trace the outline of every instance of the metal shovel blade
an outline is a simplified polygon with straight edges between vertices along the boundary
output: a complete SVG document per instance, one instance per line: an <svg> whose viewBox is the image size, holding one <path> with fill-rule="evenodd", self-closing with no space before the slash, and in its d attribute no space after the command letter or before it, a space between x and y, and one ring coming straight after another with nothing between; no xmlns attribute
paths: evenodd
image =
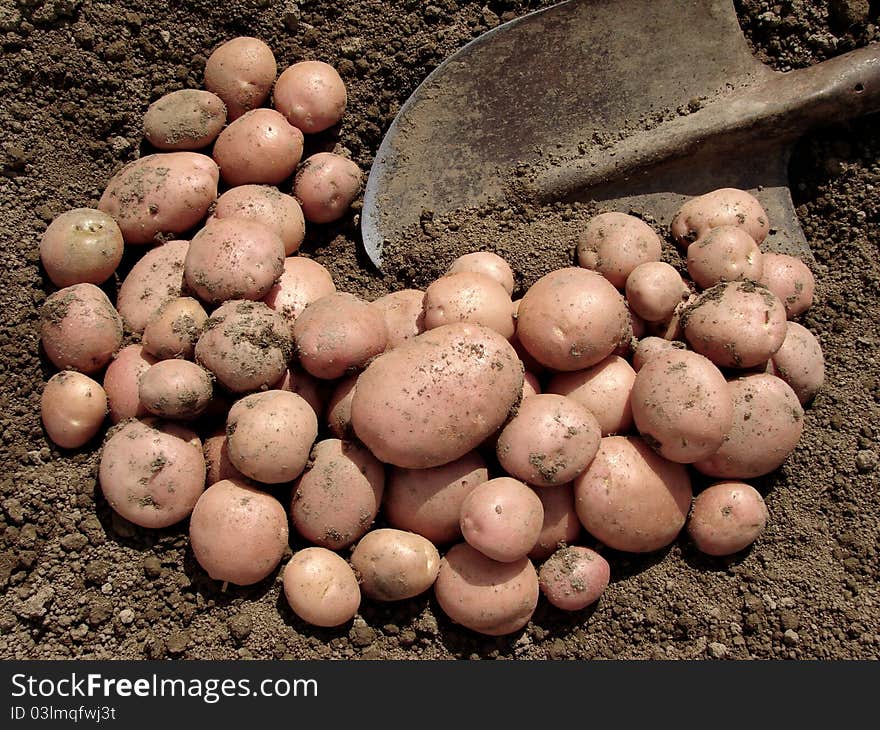
<svg viewBox="0 0 880 730"><path fill-rule="evenodd" d="M417 227L424 210L442 214L512 195L534 202L557 200L598 200L606 210L637 211L666 223L685 198L725 186L750 190L763 203L773 227L767 246L808 257L809 250L794 211L787 182L787 164L791 143L807 129L880 109L880 55L878 43L800 71L779 74L754 58L741 31L731 0L572 0L506 23L472 41L433 71L405 103L382 141L366 185L361 233L368 257L381 269L383 246Z"/></svg>

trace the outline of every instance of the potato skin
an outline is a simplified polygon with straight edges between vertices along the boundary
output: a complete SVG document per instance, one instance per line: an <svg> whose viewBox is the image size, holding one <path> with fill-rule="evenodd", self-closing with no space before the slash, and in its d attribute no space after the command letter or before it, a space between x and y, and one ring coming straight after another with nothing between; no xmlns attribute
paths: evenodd
<svg viewBox="0 0 880 730"><path fill-rule="evenodd" d="M540 534L528 557L534 560L543 560L547 558L562 546L569 544L577 539L581 531L581 525L574 507L574 495L572 483L548 488L537 488L535 491L542 504L544 512L544 517Z"/></svg>
<svg viewBox="0 0 880 730"><path fill-rule="evenodd" d="M744 549L753 543L763 531L769 515L766 505L760 493L748 484L733 481L714 483L695 498L688 525L688 532L695 545L701 552L715 556L731 555Z"/></svg>
<svg viewBox="0 0 880 730"><path fill-rule="evenodd" d="M593 217L588 222L585 229L578 238L577 251L578 261L581 266L602 275L616 288L623 289L630 273L638 266L647 262L661 260L661 241L658 235L647 223L633 216L617 212L606 212Z"/></svg>
<svg viewBox="0 0 880 730"><path fill-rule="evenodd" d="M41 238L40 247L41 262L51 281L60 288L80 283L102 284L113 275L122 258L124 243L121 231L113 218L100 210L89 208L77 208L65 212L55 218L49 225Z"/></svg>
<svg viewBox="0 0 880 730"><path fill-rule="evenodd" d="M352 375L337 382L336 386L328 402L326 418L327 425L334 436L341 439L351 438L354 434L351 425L351 403L355 391L358 375Z"/></svg>
<svg viewBox="0 0 880 730"><path fill-rule="evenodd" d="M633 355L633 368L636 373L651 359L659 354L674 350L685 350L686 346L683 342L668 340L661 337L651 336L640 339Z"/></svg>
<svg viewBox="0 0 880 730"><path fill-rule="evenodd" d="M217 482L229 479L247 481L246 477L234 467L229 459L227 439L225 427L221 427L203 441L203 453L206 464L206 478L205 487L210 486Z"/></svg>
<svg viewBox="0 0 880 730"><path fill-rule="evenodd" d="M504 288L508 296L512 296L515 282L513 272L509 264L500 255L487 251L479 251L460 256L454 260L447 271L447 275L464 272L469 272L482 274L494 280Z"/></svg>
<svg viewBox="0 0 880 730"><path fill-rule="evenodd" d="M815 336L799 323L788 321L786 335L782 345L771 358L767 371L782 379L792 388L802 405L811 401L821 389L824 381L824 359L821 346Z"/></svg>
<svg viewBox="0 0 880 730"><path fill-rule="evenodd" d="M101 385L87 376L74 371L63 371L54 375L46 384L41 397L41 418L46 431L52 442L63 448L72 449L81 447L97 434L107 413L107 397Z"/></svg>
<svg viewBox="0 0 880 730"><path fill-rule="evenodd" d="M290 124L311 135L325 130L340 122L347 104L347 94L344 82L335 68L324 62L310 60L295 63L283 71L275 84L274 97L274 107L287 118Z"/></svg>
<svg viewBox="0 0 880 730"><path fill-rule="evenodd" d="M144 116L143 124L145 137L154 147L164 151L190 151L204 148L216 139L226 122L227 110L221 98L208 91L193 89L182 89L166 94L151 104Z"/></svg>
<svg viewBox="0 0 880 730"><path fill-rule="evenodd" d="M159 359L181 358L189 359L193 357L195 345L207 321L208 316L201 304L191 297L182 297L165 302L147 323L142 336L142 345L149 354Z"/></svg>
<svg viewBox="0 0 880 730"><path fill-rule="evenodd" d="M206 89L221 98L227 107L229 120L233 121L248 111L259 107L268 97L277 73L277 64L270 47L260 39L246 36L240 36L227 41L216 48L209 57L205 65L204 80Z"/></svg>
<svg viewBox="0 0 880 730"><path fill-rule="evenodd" d="M206 409L213 395L213 382L210 373L194 363L185 360L172 359L161 361L153 365L139 378L139 398L149 412L162 418L187 420L196 418Z"/></svg>
<svg viewBox="0 0 880 730"><path fill-rule="evenodd" d="M283 582L284 594L292 610L304 621L315 626L326 627L340 626L353 618L360 607L361 593L355 573L343 558L326 548L311 547L296 552L284 569Z"/></svg>
<svg viewBox="0 0 880 730"><path fill-rule="evenodd" d="M630 308L635 314L646 322L666 322L672 315L675 309L690 293L681 276L671 265L661 261L652 261L637 266L627 277L625 285L626 298Z"/></svg>
<svg viewBox="0 0 880 730"><path fill-rule="evenodd" d="M560 549L543 564L539 572L539 583L541 591L552 605L563 610L572 611L580 610L597 601L607 587L610 579L610 567L607 560L591 549L584 547L571 546Z"/></svg>
<svg viewBox="0 0 880 730"><path fill-rule="evenodd" d="M272 389L292 392L304 398L311 407L319 420L325 410L325 403L328 399L327 394L326 383L295 367L288 367L281 379L274 385Z"/></svg>
<svg viewBox="0 0 880 730"><path fill-rule="evenodd" d="M425 293L419 290L405 289L390 293L371 302L371 306L379 310L382 314L385 321L388 338L386 349L390 349L410 340L425 331L425 318L423 305Z"/></svg>
<svg viewBox="0 0 880 730"><path fill-rule="evenodd" d="M733 188L722 188L688 200L681 207L674 216L670 226L671 232L679 245L685 248L712 229L724 225L733 225L743 228L758 244L762 243L769 231L769 219L759 201L746 191Z"/></svg>
<svg viewBox="0 0 880 730"><path fill-rule="evenodd" d="M783 254L768 252L763 255L764 266L760 282L766 286L782 301L789 319L802 313L812 306L815 288L815 281L812 272L801 259Z"/></svg>
<svg viewBox="0 0 880 730"><path fill-rule="evenodd" d="M336 288L330 273L325 267L311 259L297 256L285 258L282 275L265 296L264 301L270 308L282 314L290 326L309 304L323 297L336 292Z"/></svg>
<svg viewBox="0 0 880 730"><path fill-rule="evenodd" d="M344 216L360 192L363 180L363 173L354 161L326 151L311 156L302 162L294 180L293 192L300 204L307 221L320 224L332 222Z"/></svg>
<svg viewBox="0 0 880 730"><path fill-rule="evenodd" d="M519 398L523 387L523 369L508 341L492 330L478 325L458 323L431 330L376 358L360 376L352 405L352 425L357 436L381 461L409 468L425 468L448 463L471 451L500 427Z"/></svg>
<svg viewBox="0 0 880 730"><path fill-rule="evenodd" d="M427 289L424 296L424 322L426 330L457 322L469 322L483 325L498 332L508 340L513 336L515 329L512 303L503 286L486 275L467 271L446 275L434 281Z"/></svg>
<svg viewBox="0 0 880 730"><path fill-rule="evenodd" d="M129 345L119 351L107 368L103 381L103 387L108 399L111 422L115 424L127 419L144 416L148 413L139 396L139 385L140 377L153 365L159 361L144 350L141 345Z"/></svg>
<svg viewBox="0 0 880 730"><path fill-rule="evenodd" d="M301 131L288 123L284 116L271 109L260 108L249 111L234 121L221 132L213 148L213 158L219 167L222 179L230 186L253 184L277 185L292 175L302 157L304 139Z"/></svg>
<svg viewBox="0 0 880 730"><path fill-rule="evenodd" d="M274 186L264 185L240 185L225 192L218 198L212 214L215 219L242 218L261 223L272 229L282 240L286 256L291 256L299 250L305 235L305 220L300 205L293 196L284 194Z"/></svg>
<svg viewBox="0 0 880 730"><path fill-rule="evenodd" d="M184 262L189 246L189 241L170 241L146 252L133 267L122 283L118 292L116 306L126 328L136 333L142 333L150 319L168 302L181 297L185 291Z"/></svg>
<svg viewBox="0 0 880 730"><path fill-rule="evenodd" d="M687 262L689 274L696 285L702 289L707 289L723 281L746 279L759 281L763 273L763 254L755 241L743 228L728 225L713 228L698 239L687 248Z"/></svg>
<svg viewBox="0 0 880 730"><path fill-rule="evenodd" d="M440 556L435 546L425 538L414 533L385 528L371 531L359 541L351 556L352 565L359 575L361 592L368 597L380 601L398 601L417 596L430 588L436 579L440 564Z"/></svg>

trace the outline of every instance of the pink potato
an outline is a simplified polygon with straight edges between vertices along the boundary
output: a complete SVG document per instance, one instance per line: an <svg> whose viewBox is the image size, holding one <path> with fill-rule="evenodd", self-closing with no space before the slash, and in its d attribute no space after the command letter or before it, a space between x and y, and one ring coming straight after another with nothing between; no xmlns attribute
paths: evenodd
<svg viewBox="0 0 880 730"><path fill-rule="evenodd" d="M722 188L685 201L675 215L670 226L672 234L680 246L685 248L712 229L720 226L731 225L741 227L759 245L763 242L769 231L769 220L765 211L757 199L748 192L733 188Z"/></svg>
<svg viewBox="0 0 880 730"><path fill-rule="evenodd" d="M363 179L363 174L357 164L342 156L327 152L322 152L310 156L302 162L294 180L293 193L300 204L307 221L318 224L327 223L340 219L347 211L360 192Z"/></svg>
<svg viewBox="0 0 880 730"><path fill-rule="evenodd" d="M284 316L291 326L308 305L320 298L336 292L336 288L331 275L325 267L311 259L298 256L285 258L282 275L265 296L264 301L269 307Z"/></svg>
<svg viewBox="0 0 880 730"><path fill-rule="evenodd" d="M178 359L170 359L158 362L141 375L139 382L139 397L147 411L162 418L188 420L194 419L207 409L213 395L213 382L210 373L194 363Z"/></svg>
<svg viewBox="0 0 880 730"><path fill-rule="evenodd" d="M525 557L513 562L503 563L492 560L464 542L451 547L442 560L435 586L435 595L442 610L453 621L473 631L490 636L499 636L513 633L523 628L533 615L539 599L538 577L531 562Z"/></svg>
<svg viewBox="0 0 880 730"><path fill-rule="evenodd" d="M143 124L146 140L155 147L163 151L198 150L207 146L216 139L226 122L227 112L225 105L220 97L208 91L193 89L183 89L166 94L151 104L144 116Z"/></svg>
<svg viewBox="0 0 880 730"><path fill-rule="evenodd" d="M273 230L282 240L286 256L291 256L298 251L305 237L305 220L300 205L293 196L284 194L275 187L267 185L240 185L225 192L218 198L212 214L215 219L242 218L263 224Z"/></svg>
<svg viewBox="0 0 880 730"><path fill-rule="evenodd" d="M115 424L127 419L144 416L148 413L139 396L139 382L142 375L157 362L156 358L144 351L141 345L129 345L118 352L107 368L103 381L103 387L107 396L111 421Z"/></svg>
<svg viewBox="0 0 880 730"><path fill-rule="evenodd" d="M532 355L528 353L519 340L517 333L515 332L513 337L509 340L523 365L524 369L528 372L539 374L543 373L546 369L544 365L536 360ZM519 306L522 300L518 299L513 301L513 313L518 329L518 314Z"/></svg>
<svg viewBox="0 0 880 730"><path fill-rule="evenodd" d="M81 447L97 434L107 413L108 406L107 397L101 385L87 376L74 371L63 371L53 376L46 384L41 397L41 418L47 434L53 443L63 448L72 449Z"/></svg>
<svg viewBox="0 0 880 730"><path fill-rule="evenodd" d="M514 276L510 265L500 256L494 253L486 251L479 251L460 256L453 261L446 274L453 274L467 272L482 274L492 279L502 286L510 297L513 293L514 285Z"/></svg>
<svg viewBox="0 0 880 730"><path fill-rule="evenodd" d="M286 599L294 613L307 623L321 627L335 627L350 621L356 614L360 605L361 593L357 577L349 564L340 556L325 548L311 547L296 552L284 569L283 588Z"/></svg>
<svg viewBox="0 0 880 730"><path fill-rule="evenodd" d="M669 264L659 261L652 261L640 265L634 269L627 278L625 285L626 298L630 308L635 314L646 322L664 322L671 318L675 309L690 293L680 274Z"/></svg>
<svg viewBox="0 0 880 730"><path fill-rule="evenodd" d="M573 485L567 484L548 488L539 488L535 490L543 506L544 516L541 531L537 541L528 556L533 560L545 560L559 548L571 543L577 539L581 530L581 525L575 510Z"/></svg>
<svg viewBox="0 0 880 730"><path fill-rule="evenodd" d="M603 439L597 455L588 468L574 482L576 512L584 528L600 541L616 550L638 553L654 552L673 542L685 523L692 499L691 483L685 466L667 460L655 453L640 437L611 436Z"/></svg>
<svg viewBox="0 0 880 730"><path fill-rule="evenodd" d="M301 131L290 125L284 116L273 110L260 108L249 111L234 121L219 135L213 149L213 158L219 167L222 179L230 186L250 184L279 184L292 175L302 157L304 140Z"/></svg>
<svg viewBox="0 0 880 730"><path fill-rule="evenodd" d="M484 274L465 271L457 273L448 274L434 281L427 289L424 296L424 324L426 330L457 322L469 322L483 325L498 332L508 340L513 336L515 329L512 301L502 285Z"/></svg>
<svg viewBox="0 0 880 730"><path fill-rule="evenodd" d="M346 108L347 96L345 85L338 72L330 65L320 61L308 60L293 64L282 72L275 85L274 98L274 107L288 119L289 123L308 134L314 134L325 130L340 122Z"/></svg>
<svg viewBox="0 0 880 730"><path fill-rule="evenodd" d="M109 433L102 450L99 468L99 480L102 491L112 509L130 522L148 528L162 528L177 523L189 516L204 489L206 469L201 443L195 433L180 425L151 418L142 421L130 420Z"/></svg>
<svg viewBox="0 0 880 730"><path fill-rule="evenodd" d="M102 284L112 276L121 261L124 245L121 231L113 218L100 210L89 208L75 208L57 216L49 225L42 236L40 244L40 255L43 266L52 283L59 287L65 287L80 283Z"/></svg>
<svg viewBox="0 0 880 730"><path fill-rule="evenodd" d="M435 546L425 538L412 532L384 528L370 531L360 540L351 555L351 562L359 577L361 590L367 597L381 601L399 601L422 594L432 586L438 574L440 563L440 556Z"/></svg>
<svg viewBox="0 0 880 730"><path fill-rule="evenodd" d="M552 605L563 610L578 611L597 601L606 589L610 579L610 567L608 561L596 552L586 547L571 546L562 548L551 556L541 567L539 574L539 584L541 591Z"/></svg>
<svg viewBox="0 0 880 730"><path fill-rule="evenodd" d="M327 396L326 383L295 367L288 367L281 379L271 389L293 392L303 398L311 406L319 420L324 412Z"/></svg>
<svg viewBox="0 0 880 730"><path fill-rule="evenodd" d="M527 397L541 394L542 391L539 379L532 373L528 372L524 372L522 396L523 399Z"/></svg>
<svg viewBox="0 0 880 730"><path fill-rule="evenodd" d="M661 240L655 231L645 222L633 216L617 212L606 212L591 218L578 239L577 249L578 263L583 267L599 273L618 289L624 289L627 278L636 267L647 262L659 261L661 256Z"/></svg>
<svg viewBox="0 0 880 730"><path fill-rule="evenodd" d="M712 485L699 494L695 499L688 524L688 532L695 545L701 552L715 556L731 555L744 549L753 543L763 531L768 518L768 510L760 493L749 485L741 482L720 482Z"/></svg>
<svg viewBox="0 0 880 730"><path fill-rule="evenodd" d="M260 107L268 97L277 73L277 65L273 53L267 44L257 38L243 36L232 39L222 44L211 53L205 65L204 79L206 89L221 98L227 107L229 120L233 121L248 111Z"/></svg>
<svg viewBox="0 0 880 730"><path fill-rule="evenodd" d="M269 576L280 563L288 546L288 523L284 508L274 497L242 481L224 480L214 484L204 491L193 509L189 530L190 542L196 560L212 579L244 586L257 583Z"/></svg>
<svg viewBox="0 0 880 730"><path fill-rule="evenodd" d="M799 323L789 321L783 345L773 354L767 371L785 381L794 391L802 405L810 402L821 389L824 381L824 359L821 346L813 334Z"/></svg>
<svg viewBox="0 0 880 730"><path fill-rule="evenodd" d="M149 155L128 164L111 178L98 204L98 209L111 215L118 224L126 244L149 244L160 240L160 234L177 234L191 229L204 219L210 206L216 200L219 177L218 165L209 157L195 152L172 152Z"/></svg>
<svg viewBox="0 0 880 730"><path fill-rule="evenodd" d="M95 373L107 365L122 344L123 332L122 321L103 291L93 284L83 283L70 286L51 294L42 305L40 312L40 330L41 342L48 358L55 367L64 370L74 370L87 374Z"/></svg>
<svg viewBox="0 0 880 730"><path fill-rule="evenodd" d="M661 337L650 336L640 339L633 355L633 368L636 373L650 360L660 354L675 350L683 350L687 348L684 343L665 339Z"/></svg>
<svg viewBox="0 0 880 730"><path fill-rule="evenodd" d="M246 481L248 479L236 469L229 459L227 438L225 427L221 427L204 440L203 447L203 453L206 464L206 478L205 485L209 486L217 482L228 479Z"/></svg>
<svg viewBox="0 0 880 730"><path fill-rule="evenodd" d="M419 290L409 289L403 289L383 296L373 301L371 305L382 313L388 333L388 339L387 350L395 347L411 339L425 331L425 324L424 303L425 293Z"/></svg>
<svg viewBox="0 0 880 730"><path fill-rule="evenodd" d="M353 399L358 377L357 373L339 381L328 402L326 420L331 433L336 437L342 439L351 438L353 434L351 423L351 403Z"/></svg>
<svg viewBox="0 0 880 730"><path fill-rule="evenodd" d="M782 301L788 318L792 318L802 313L812 306L815 288L815 281L812 273L805 263L799 258L783 254L767 252L763 256L764 264L763 271L760 281Z"/></svg>
<svg viewBox="0 0 880 730"><path fill-rule="evenodd" d="M689 274L696 285L702 289L707 289L723 281L731 281L745 279L759 281L763 272L763 255L755 240L743 229L737 226L727 225L711 229L687 248L687 262Z"/></svg>
<svg viewBox="0 0 880 730"><path fill-rule="evenodd" d="M165 302L147 323L142 336L142 344L145 351L159 359L181 358L189 359L193 357L195 345L205 326L208 317L200 302L190 297L182 297Z"/></svg>
<svg viewBox="0 0 880 730"><path fill-rule="evenodd" d="M116 306L126 328L136 333L142 333L150 319L168 302L181 297L185 293L184 262L189 246L189 241L170 241L148 251L132 268L122 283L118 292Z"/></svg>

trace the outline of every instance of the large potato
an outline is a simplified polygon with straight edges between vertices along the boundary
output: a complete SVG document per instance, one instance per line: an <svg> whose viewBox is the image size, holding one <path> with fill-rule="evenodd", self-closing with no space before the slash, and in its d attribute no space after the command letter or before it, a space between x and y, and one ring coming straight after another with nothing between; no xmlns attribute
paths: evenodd
<svg viewBox="0 0 880 730"><path fill-rule="evenodd" d="M148 251L133 267L122 283L117 296L117 309L127 329L137 333L142 333L150 319L168 302L181 297L185 290L184 263L189 246L189 241L171 241Z"/></svg>
<svg viewBox="0 0 880 730"><path fill-rule="evenodd" d="M815 288L815 281L812 273L808 266L799 258L783 254L768 252L763 255L764 265L760 281L782 301L788 317L792 318L802 313L812 306Z"/></svg>
<svg viewBox="0 0 880 730"><path fill-rule="evenodd" d="M512 301L503 286L493 279L481 273L464 271L446 275L434 281L427 289L424 296L424 324L426 330L457 322L467 322L483 325L498 332L508 340L513 336L515 329Z"/></svg>
<svg viewBox="0 0 880 730"><path fill-rule="evenodd" d="M204 309L198 301L190 297L181 297L167 302L147 321L142 337L142 344L145 351L159 359L183 358L188 360L193 357L195 345L204 328L208 318Z"/></svg>
<svg viewBox="0 0 880 730"><path fill-rule="evenodd" d="M347 212L351 204L359 194L363 179L363 173L354 161L330 152L319 152L304 160L296 173L293 190L294 195L300 203L306 220L315 223L328 223L339 219Z"/></svg>
<svg viewBox="0 0 880 730"><path fill-rule="evenodd" d="M633 270L626 279L625 288L627 302L633 313L646 322L652 323L669 321L675 309L691 293L676 269L663 261L652 261L640 265Z"/></svg>
<svg viewBox="0 0 880 730"><path fill-rule="evenodd" d="M245 218L265 225L273 230L282 240L286 256L290 256L298 251L305 237L305 221L300 205L292 196L284 194L274 186L264 185L240 185L229 190L221 195L217 201L212 214L215 219L238 218Z"/></svg>
<svg viewBox="0 0 880 730"><path fill-rule="evenodd" d="M147 411L139 397L139 384L141 376L153 365L157 362L156 358L144 351L141 345L129 345L119 351L107 368L104 376L103 387L108 399L111 422L115 424L127 419L147 415Z"/></svg>
<svg viewBox="0 0 880 730"><path fill-rule="evenodd" d="M473 450L500 427L519 398L523 387L523 370L514 350L500 334L482 326L460 323L431 330L375 359L360 377L352 403L352 425L357 436L381 461L409 468L425 468L448 463Z"/></svg>
<svg viewBox="0 0 880 730"><path fill-rule="evenodd" d="M283 273L264 298L265 303L272 309L282 314L291 326L308 305L322 297L335 293L336 288L331 275L325 267L311 259L296 256L286 258L283 263Z"/></svg>
<svg viewBox="0 0 880 730"><path fill-rule="evenodd" d="M425 293L419 290L405 289L390 293L371 302L371 306L379 310L383 316L388 334L388 341L386 349L390 349L410 340L425 331L425 317L423 304Z"/></svg>
<svg viewBox="0 0 880 730"><path fill-rule="evenodd" d="M209 406L213 393L213 383L210 373L194 363L184 360L170 359L161 361L150 367L141 377L139 383L139 398L149 412L162 418L188 420L196 418Z"/></svg>
<svg viewBox="0 0 880 730"><path fill-rule="evenodd" d="M368 597L380 601L396 601L414 597L429 589L436 579L440 564L440 555L432 543L420 535L395 529L378 529L367 533L358 543L351 556L352 565L359 575L361 591Z"/></svg>
<svg viewBox="0 0 880 730"><path fill-rule="evenodd" d="M270 47L260 39L246 36L241 36L230 39L219 46L211 53L205 64L204 79L206 89L221 98L227 107L229 121L235 120L248 111L260 107L268 97L277 73L277 63Z"/></svg>
<svg viewBox="0 0 880 730"><path fill-rule="evenodd" d="M702 289L707 289L723 281L730 281L742 279L760 280L763 272L763 254L755 241L743 228L727 225L713 228L687 248L687 262L689 274L696 285Z"/></svg>
<svg viewBox="0 0 880 730"><path fill-rule="evenodd" d="M347 562L337 554L325 548L312 547L296 552L284 569L283 584L285 596L292 610L303 620L312 625L323 627L334 627L345 623L354 617L360 605L361 594L356 575Z"/></svg>
<svg viewBox="0 0 880 730"><path fill-rule="evenodd" d="M219 97L209 91L194 89L182 89L166 94L151 104L144 116L143 124L145 137L155 147L164 151L187 150L192 151L205 147L215 140L226 122L227 112L225 105Z"/></svg>
<svg viewBox="0 0 880 730"><path fill-rule="evenodd" d="M290 124L311 135L326 130L339 122L344 114L347 102L347 95L344 83L337 70L323 61L307 60L295 63L283 71L276 82L274 93L274 107L288 119Z"/></svg>
<svg viewBox="0 0 880 730"><path fill-rule="evenodd" d="M573 542L578 538L581 530L581 525L575 510L573 485L568 484L547 488L539 488L535 490L542 504L544 512L544 517L540 534L528 556L533 560L544 560L554 553L557 549Z"/></svg>
<svg viewBox="0 0 880 730"><path fill-rule="evenodd" d="M767 214L757 199L748 192L733 188L722 188L688 200L681 207L674 216L670 227L672 233L679 245L685 248L712 229L724 225L731 225L743 228L758 244L762 243L769 231L770 224Z"/></svg>
<svg viewBox="0 0 880 730"><path fill-rule="evenodd" d="M107 413L107 397L101 385L87 376L74 371L63 371L53 376L46 384L41 399L41 418L49 438L58 446L69 449L81 447L97 434Z"/></svg>
<svg viewBox="0 0 880 730"><path fill-rule="evenodd" d="M580 610L597 601L605 590L610 580L610 566L605 558L589 548L572 546L559 549L541 568L539 574L539 584L542 592L551 604L563 610L572 611Z"/></svg>
<svg viewBox="0 0 880 730"><path fill-rule="evenodd" d="M785 381L793 389L801 404L805 404L812 400L822 387L824 380L824 359L821 346L813 334L799 323L788 321L786 335L782 345L771 358L768 371Z"/></svg>
<svg viewBox="0 0 880 730"><path fill-rule="evenodd" d="M749 485L741 482L720 482L710 486L696 497L688 524L688 533L700 551L713 556L730 555L744 549L754 542L763 530L767 522L768 512L766 505L759 492Z"/></svg>
<svg viewBox="0 0 880 730"><path fill-rule="evenodd" d="M80 283L102 284L114 273L122 258L124 244L121 231L113 218L100 210L89 208L77 208L61 214L52 221L42 236L40 244L40 258L49 278L57 287L65 287Z"/></svg>
<svg viewBox="0 0 880 730"><path fill-rule="evenodd" d="M645 222L633 216L618 212L605 212L591 218L579 237L577 247L578 263L583 267L599 273L618 289L624 289L627 278L634 269L644 263L661 260L661 240L655 231Z"/></svg>

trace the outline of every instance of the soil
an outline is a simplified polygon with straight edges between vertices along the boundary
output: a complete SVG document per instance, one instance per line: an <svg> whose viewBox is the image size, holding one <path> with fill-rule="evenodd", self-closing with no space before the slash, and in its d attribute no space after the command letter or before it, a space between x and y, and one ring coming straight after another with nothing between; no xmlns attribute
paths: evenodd
<svg viewBox="0 0 880 730"><path fill-rule="evenodd" d="M282 66L304 58L320 58L341 69L351 100L341 128L310 141L309 150L340 148L366 170L399 106L431 69L465 42L499 23L550 2L526 1L406 0L171 2L130 0L124 4L86 0L0 0L0 130L0 263L3 285L0 294L0 658L709 658L876 659L880 654L878 547L880 424L880 262L880 125L876 116L822 130L799 142L791 162L791 183L803 228L815 255L816 303L801 320L820 338L827 364L826 386L806 413L806 428L798 448L778 472L755 482L771 510L768 528L752 549L725 560L700 556L684 536L661 553L634 557L603 550L612 563L612 583L597 605L580 613L564 614L542 601L527 629L502 638L480 637L449 622L429 595L389 606L366 601L354 622L335 630L314 629L299 621L286 606L277 574L254 587L223 590L194 563L184 524L160 532L140 529L113 515L96 486L99 442L71 454L48 443L39 420L40 392L52 370L38 348L37 309L52 290L39 265L38 241L49 220L70 207L95 205L110 175L142 152L141 119L149 103L171 90L200 87L205 57L220 41L245 33L268 41ZM759 56L780 70L806 66L878 39L878 3L863 0L736 2L743 28ZM473 211L425 225L477 231L469 246L493 240L516 269L520 288L570 258L572 238L589 207L552 206L531 211ZM357 216L339 225L312 228L303 251L331 269L339 289L370 298L402 286L424 286L457 252L436 250L429 234L417 245L418 260L400 261L380 277L358 249ZM499 231L533 235L516 247ZM119 276L104 287L114 297Z"/></svg>

